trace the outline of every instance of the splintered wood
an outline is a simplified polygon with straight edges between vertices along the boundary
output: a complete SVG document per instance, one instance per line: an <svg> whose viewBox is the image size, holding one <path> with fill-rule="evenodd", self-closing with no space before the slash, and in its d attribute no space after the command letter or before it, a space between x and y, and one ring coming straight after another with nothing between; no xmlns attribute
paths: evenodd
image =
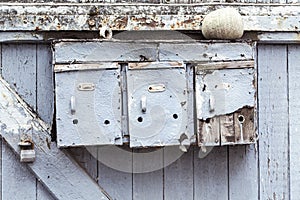
<svg viewBox="0 0 300 200"><path fill-rule="evenodd" d="M198 146L215 146L224 145L247 144L255 143L257 139L256 132L255 114L256 108L256 72L254 68L254 61L235 62L224 62L218 63L200 64L196 66L196 96L197 118L197 126Z"/></svg>

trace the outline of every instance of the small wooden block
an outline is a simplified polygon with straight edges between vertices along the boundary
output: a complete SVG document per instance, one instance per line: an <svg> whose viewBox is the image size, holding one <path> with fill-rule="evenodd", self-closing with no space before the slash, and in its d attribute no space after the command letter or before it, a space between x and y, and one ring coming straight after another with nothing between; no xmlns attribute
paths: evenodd
<svg viewBox="0 0 300 200"><path fill-rule="evenodd" d="M255 128L254 121L254 108L244 108L234 113L234 117L235 135L237 143L242 144L254 143L256 140ZM242 126L243 130L243 140L241 140L241 135L240 122L241 118L244 118L244 121Z"/></svg>
<svg viewBox="0 0 300 200"><path fill-rule="evenodd" d="M234 127L234 119L233 114L228 114L230 115L225 115L220 117L220 123L221 141L221 145L235 144L236 142L235 132Z"/></svg>
<svg viewBox="0 0 300 200"><path fill-rule="evenodd" d="M219 117L215 117L205 121L203 120L198 120L198 145L201 146L219 146L220 144L220 136L219 121Z"/></svg>

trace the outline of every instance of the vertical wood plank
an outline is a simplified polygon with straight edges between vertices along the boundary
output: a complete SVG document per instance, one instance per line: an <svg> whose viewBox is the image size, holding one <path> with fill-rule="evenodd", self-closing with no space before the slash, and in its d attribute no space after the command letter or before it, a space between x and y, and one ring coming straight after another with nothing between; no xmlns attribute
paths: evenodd
<svg viewBox="0 0 300 200"><path fill-rule="evenodd" d="M0 181L1 179L0 184L0 190L1 194L0 196L0 200L2 200L2 139L0 136ZM0 42L0 74L2 77L2 45Z"/></svg>
<svg viewBox="0 0 300 200"><path fill-rule="evenodd" d="M299 57L300 51L300 45L290 45L288 48L288 59L289 95L289 129L290 133L289 137L290 145L289 149L290 153L290 199L295 199L299 198L300 194L300 164L299 160L300 156L300 137L299 133L300 127L299 115L300 111L300 106L299 102L300 96L300 85L299 81L300 77L300 67L299 69L300 63Z"/></svg>
<svg viewBox="0 0 300 200"><path fill-rule="evenodd" d="M229 147L229 199L234 200L240 200L259 199L258 188L258 153L255 145L246 145L240 146L233 146Z"/></svg>
<svg viewBox="0 0 300 200"><path fill-rule="evenodd" d="M193 148L190 148L187 153L182 154L181 150L179 150L178 146L174 146L170 147L164 147L164 166L166 166L164 169L164 199L166 200L183 199L181 200L188 199L193 199ZM174 163L173 160L167 161L168 157L172 157L177 154L182 156L177 160Z"/></svg>
<svg viewBox="0 0 300 200"><path fill-rule="evenodd" d="M39 182L37 180L37 189L36 200L54 200L54 199L44 186Z"/></svg>
<svg viewBox="0 0 300 200"><path fill-rule="evenodd" d="M113 199L132 200L132 158L132 153L131 149L125 149L114 146L104 146L98 148L98 170L99 178L98 183Z"/></svg>
<svg viewBox="0 0 300 200"><path fill-rule="evenodd" d="M198 156L199 148L195 148L194 155L194 199L203 199L224 200L228 200L228 147L214 147L212 151L205 157L200 159Z"/></svg>
<svg viewBox="0 0 300 200"><path fill-rule="evenodd" d="M37 102L37 112L42 119L48 124L52 124L53 115L54 109L54 87L53 82L52 61L52 56L51 52L50 45L44 44L38 44L37 47Z"/></svg>
<svg viewBox="0 0 300 200"><path fill-rule="evenodd" d="M19 160L11 150L7 146L4 142L3 144L2 149L3 159L3 163L2 161L3 166L2 171L3 176L2 179L2 197L4 200L8 199L13 200L32 200L36 199L36 180L34 176L29 172L25 165L19 162Z"/></svg>
<svg viewBox="0 0 300 200"><path fill-rule="evenodd" d="M2 44L2 74L4 78L31 107L36 110L36 44Z"/></svg>
<svg viewBox="0 0 300 200"><path fill-rule="evenodd" d="M157 169L159 170L149 172L139 173L133 173L133 200L141 200L139 199L148 200L156 199L158 200L163 199L163 150L159 149L154 153L148 150L144 149L145 150L135 150L133 156L133 172L140 172L147 171L150 169Z"/></svg>
<svg viewBox="0 0 300 200"><path fill-rule="evenodd" d="M97 181L98 180L98 176L97 157L97 147L74 147L76 148L72 148L68 149L68 150L72 156L79 164L82 168L86 170L86 171L93 179Z"/></svg>
<svg viewBox="0 0 300 200"><path fill-rule="evenodd" d="M1 56L2 60L2 75L16 91L35 111L36 109L36 44L2 44L2 52ZM3 184L2 197L4 199L11 199L11 197L18 199L36 199L36 180L33 176L14 156L10 150L4 144L2 151L3 158L2 163L2 186ZM19 184L23 179L26 184ZM25 198L21 193L26 193ZM12 189L7 189L6 187L14 188ZM19 195L15 195L16 192Z"/></svg>
<svg viewBox="0 0 300 200"><path fill-rule="evenodd" d="M260 185L260 199L289 199L288 155L288 101L287 97L288 92L287 85L287 45L258 45L258 88L259 122L259 147Z"/></svg>

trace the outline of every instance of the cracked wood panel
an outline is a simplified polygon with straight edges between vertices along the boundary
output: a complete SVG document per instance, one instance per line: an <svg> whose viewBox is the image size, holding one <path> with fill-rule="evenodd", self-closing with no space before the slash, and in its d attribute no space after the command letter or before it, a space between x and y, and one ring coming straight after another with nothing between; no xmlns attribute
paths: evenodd
<svg viewBox="0 0 300 200"><path fill-rule="evenodd" d="M194 5L182 3L178 4L149 4L139 5L127 3L123 4L116 4L110 3L106 4L92 3L65 3L53 5L52 3L36 4L30 4L22 3L18 4L8 3L2 3L0 7L0 15L4 17L0 24L0 30L10 31L30 31L43 30L47 31L56 30L98 30L102 27L107 25L116 30L201 30L201 23L205 15L216 9L224 7L236 7L242 15L244 22L244 29L247 31L298 31L299 23L299 4L290 6L282 4L271 5L269 1L262 0L261 4L248 5L244 3L231 3L229 4L219 3L194 4ZM278 0L281 4L285 0Z"/></svg>
<svg viewBox="0 0 300 200"><path fill-rule="evenodd" d="M259 117L259 145L260 187L260 199L288 199L290 194L289 193L289 144L288 140L289 136L288 117L288 105L287 54L287 45L258 45L258 82L259 88L258 93Z"/></svg>
<svg viewBox="0 0 300 200"><path fill-rule="evenodd" d="M300 145L299 126L300 126L299 119L300 108L299 104L300 94L299 90L300 86L299 81L300 75L300 71L299 67L300 63L299 59L300 47L299 45L289 45L288 48L288 69L289 75L288 79L289 93L289 133L290 133L289 137L290 145L289 149L290 155L289 154L290 164L290 199L297 199L300 195L300 190L299 192L300 184L300 164L299 160L300 156L299 143Z"/></svg>

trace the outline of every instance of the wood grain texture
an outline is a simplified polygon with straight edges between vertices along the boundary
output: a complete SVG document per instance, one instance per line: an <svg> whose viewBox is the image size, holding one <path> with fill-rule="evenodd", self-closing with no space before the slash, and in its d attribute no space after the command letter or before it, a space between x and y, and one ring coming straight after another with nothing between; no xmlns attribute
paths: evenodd
<svg viewBox="0 0 300 200"><path fill-rule="evenodd" d="M3 174L2 181L2 196L3 200L9 199L14 200L18 200L22 199L27 200L31 200L36 199L36 179L27 169L25 164L20 164L19 159L8 146L5 142L2 146L3 162L2 173Z"/></svg>
<svg viewBox="0 0 300 200"><path fill-rule="evenodd" d="M258 153L255 145L249 145L243 146L240 145L236 146L230 146L229 149L229 169L228 167L229 173L229 200L254 200L259 199L258 186L259 182L258 177Z"/></svg>
<svg viewBox="0 0 300 200"><path fill-rule="evenodd" d="M300 140L299 130L300 124L299 120L300 106L299 102L300 96L300 85L299 81L300 77L300 63L299 59L300 47L299 45L290 45L288 48L288 70L289 74L288 78L289 92L289 135L290 147L289 145L290 157L290 199L295 199L299 198L300 194L300 164L299 160L300 156L300 146L299 148Z"/></svg>
<svg viewBox="0 0 300 200"><path fill-rule="evenodd" d="M224 200L228 200L228 154L227 147L214 147L212 151L207 154L204 158L198 158L199 149L195 147L194 156L194 199L205 199Z"/></svg>
<svg viewBox="0 0 300 200"><path fill-rule="evenodd" d="M99 146L98 149L98 173L99 175L98 184L102 186L110 195L113 199L120 200L132 200L132 176L133 178L132 171L132 153L131 149L127 148L123 149L123 147L121 148L113 146Z"/></svg>
<svg viewBox="0 0 300 200"><path fill-rule="evenodd" d="M288 154L288 105L287 68L287 45L258 45L258 82L259 128L259 147L260 185L260 199L288 199L289 195Z"/></svg>
<svg viewBox="0 0 300 200"><path fill-rule="evenodd" d="M180 152L178 146L173 147L164 147L164 167L165 165L164 172L164 199L167 200L174 200L174 199L178 200L193 199L193 188L194 184L193 179L193 147L189 148L187 153ZM178 149L177 153L182 156L174 162L172 160L168 161L168 159L174 152L174 148Z"/></svg>
<svg viewBox="0 0 300 200"><path fill-rule="evenodd" d="M70 148L66 150L69 151L72 156L81 167L96 181L98 180L97 158L97 147L92 146L90 147L80 147Z"/></svg>
<svg viewBox="0 0 300 200"><path fill-rule="evenodd" d="M49 45L45 44L38 44L37 47L37 58L36 62L37 68L37 81L36 85L37 101L37 112L41 118L42 119L47 123L51 125L52 124L54 109L54 92L52 62L52 55L51 50Z"/></svg>
<svg viewBox="0 0 300 200"><path fill-rule="evenodd" d="M19 155L19 148L18 143L20 140L20 131L26 133L31 132L33 141L35 146L36 155L36 159L34 163L28 163L27 165L35 175L47 188L55 198L62 199L108 199L108 198L104 190L97 185L81 168L73 159L64 152L58 149L56 145L51 141L47 125L32 112L24 101L9 87L8 83L1 78L0 91L0 113L1 111L0 119L1 135L17 155ZM65 187L62 189L61 184ZM21 185L25 187L27 185Z"/></svg>
<svg viewBox="0 0 300 200"><path fill-rule="evenodd" d="M35 111L36 109L36 44L2 44L2 75L4 78L10 85Z"/></svg>
<svg viewBox="0 0 300 200"><path fill-rule="evenodd" d="M150 150L135 150L133 156L133 172L145 172L143 173L133 173L133 200L138 200L142 199L144 200L159 199L163 199L163 150L161 149L152 151ZM158 170L151 171L156 168ZM157 151L154 153L152 152Z"/></svg>
<svg viewBox="0 0 300 200"><path fill-rule="evenodd" d="M37 180L36 191L37 189L36 200L55 200L54 198L42 184L42 183Z"/></svg>
<svg viewBox="0 0 300 200"><path fill-rule="evenodd" d="M198 145L201 146L216 146L220 145L220 117L214 117L210 119L205 121L197 119L198 125L197 123L198 131Z"/></svg>

